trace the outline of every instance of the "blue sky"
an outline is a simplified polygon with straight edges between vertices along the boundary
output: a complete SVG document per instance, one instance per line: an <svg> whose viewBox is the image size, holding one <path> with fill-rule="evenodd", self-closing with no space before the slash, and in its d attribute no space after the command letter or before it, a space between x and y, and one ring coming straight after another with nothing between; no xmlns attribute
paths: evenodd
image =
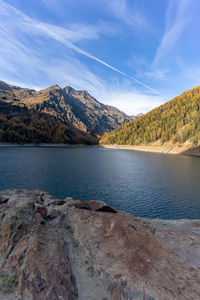
<svg viewBox="0 0 200 300"><path fill-rule="evenodd" d="M200 37L199 33L200 23L199 13L200 9L200 0L75 0L0 0L0 79L19 86L40 89L57 83L62 87L69 85L77 89L86 89L101 102L115 106L130 115L148 111L153 108L186 90L200 85Z"/></svg>

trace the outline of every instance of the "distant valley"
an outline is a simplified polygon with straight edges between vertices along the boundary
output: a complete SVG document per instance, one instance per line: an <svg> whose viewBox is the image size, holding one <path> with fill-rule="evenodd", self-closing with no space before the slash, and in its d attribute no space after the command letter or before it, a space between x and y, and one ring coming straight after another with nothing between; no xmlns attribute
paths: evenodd
<svg viewBox="0 0 200 300"><path fill-rule="evenodd" d="M199 147L200 135L200 86L187 91L164 104L143 115L143 114L129 116L112 106L106 105L98 101L85 90L79 91L67 86L62 88L57 85L54 85L39 91L10 85L0 80L0 142L15 143L34 143L38 144L43 143L66 144L90 144L115 145L115 147L133 147L133 149L161 152L172 152L176 153L183 152L189 149Z"/></svg>
<svg viewBox="0 0 200 300"><path fill-rule="evenodd" d="M22 88L10 85L0 80L0 142L19 143L58 143L81 144L96 144L100 136L107 132L111 131L135 118L134 116L130 117L116 108L99 102L86 91L78 91L69 86L62 88L57 85L38 91L26 88Z"/></svg>

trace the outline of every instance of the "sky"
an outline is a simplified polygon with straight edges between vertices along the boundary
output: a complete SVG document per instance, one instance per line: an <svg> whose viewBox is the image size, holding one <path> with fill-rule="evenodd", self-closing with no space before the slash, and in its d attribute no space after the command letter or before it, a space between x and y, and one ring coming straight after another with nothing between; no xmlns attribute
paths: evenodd
<svg viewBox="0 0 200 300"><path fill-rule="evenodd" d="M200 0L194 0L75 0L0 0L0 80L23 87L33 88L37 90L56 84L62 87L69 86L79 90L86 90L93 96L101 102L115 106L129 115L134 115L148 111L178 95L188 89L200 85L200 37L199 33L200 23L199 13L200 9Z"/></svg>

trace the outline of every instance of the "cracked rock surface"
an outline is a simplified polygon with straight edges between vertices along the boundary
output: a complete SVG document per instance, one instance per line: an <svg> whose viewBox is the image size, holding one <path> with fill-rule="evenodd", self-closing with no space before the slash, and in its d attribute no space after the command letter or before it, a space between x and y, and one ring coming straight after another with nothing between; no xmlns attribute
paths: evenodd
<svg viewBox="0 0 200 300"><path fill-rule="evenodd" d="M200 220L155 220L138 218L110 207L102 201L92 201L84 202L67 198L63 200L56 199L48 193L40 191L14 190L0 191L0 300L7 300L58 300L75 300L120 300L139 299L143 300L164 299L200 299Z"/></svg>

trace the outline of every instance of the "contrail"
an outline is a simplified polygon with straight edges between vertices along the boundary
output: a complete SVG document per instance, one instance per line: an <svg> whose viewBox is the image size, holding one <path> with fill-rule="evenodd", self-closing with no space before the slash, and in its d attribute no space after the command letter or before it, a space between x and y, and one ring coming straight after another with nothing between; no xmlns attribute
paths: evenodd
<svg viewBox="0 0 200 300"><path fill-rule="evenodd" d="M154 93L160 95L160 93L154 89L142 82L133 77L131 77L125 73L114 67L102 60L81 49L70 42L65 40L63 40L63 43L67 46L84 55L100 63L114 71L119 73L123 75L133 81L134 81L139 84L150 90Z"/></svg>
<svg viewBox="0 0 200 300"><path fill-rule="evenodd" d="M154 93L161 96L159 92L148 85L137 79L128 75L104 61L93 55L83 50L69 41L65 39L59 34L55 31L56 28L60 29L60 27L55 26L51 24L44 23L40 23L37 21L29 17L11 5L7 3L6 3L2 0L0 0L0 2L4 9L10 9L15 12L17 16L22 18L23 22L22 21L23 26L27 24L29 30L32 26L32 28L38 30L39 35L42 32L54 39L62 43L66 46L83 55L93 60L122 75L139 84ZM12 40L12 36L8 34L6 30L1 27L0 30L2 30L4 34L6 34Z"/></svg>
<svg viewBox="0 0 200 300"><path fill-rule="evenodd" d="M1 24L0 26L0 32L3 32L1 33L14 44L18 47L22 49L24 51L27 49L23 46L25 45L23 45L15 39L13 37L5 28L1 27Z"/></svg>
<svg viewBox="0 0 200 300"><path fill-rule="evenodd" d="M116 68L112 66L104 61L89 53L83 50L72 43L61 37L61 36L54 32L48 30L50 29L46 28L46 24L42 23L40 23L39 26L45 33L59 41L68 47L76 51L77 52L82 54L90 58L91 59L96 61L110 69L121 74L122 75L139 84L150 90L154 93L161 96L161 95L159 92L148 85L135 78L130 76Z"/></svg>

